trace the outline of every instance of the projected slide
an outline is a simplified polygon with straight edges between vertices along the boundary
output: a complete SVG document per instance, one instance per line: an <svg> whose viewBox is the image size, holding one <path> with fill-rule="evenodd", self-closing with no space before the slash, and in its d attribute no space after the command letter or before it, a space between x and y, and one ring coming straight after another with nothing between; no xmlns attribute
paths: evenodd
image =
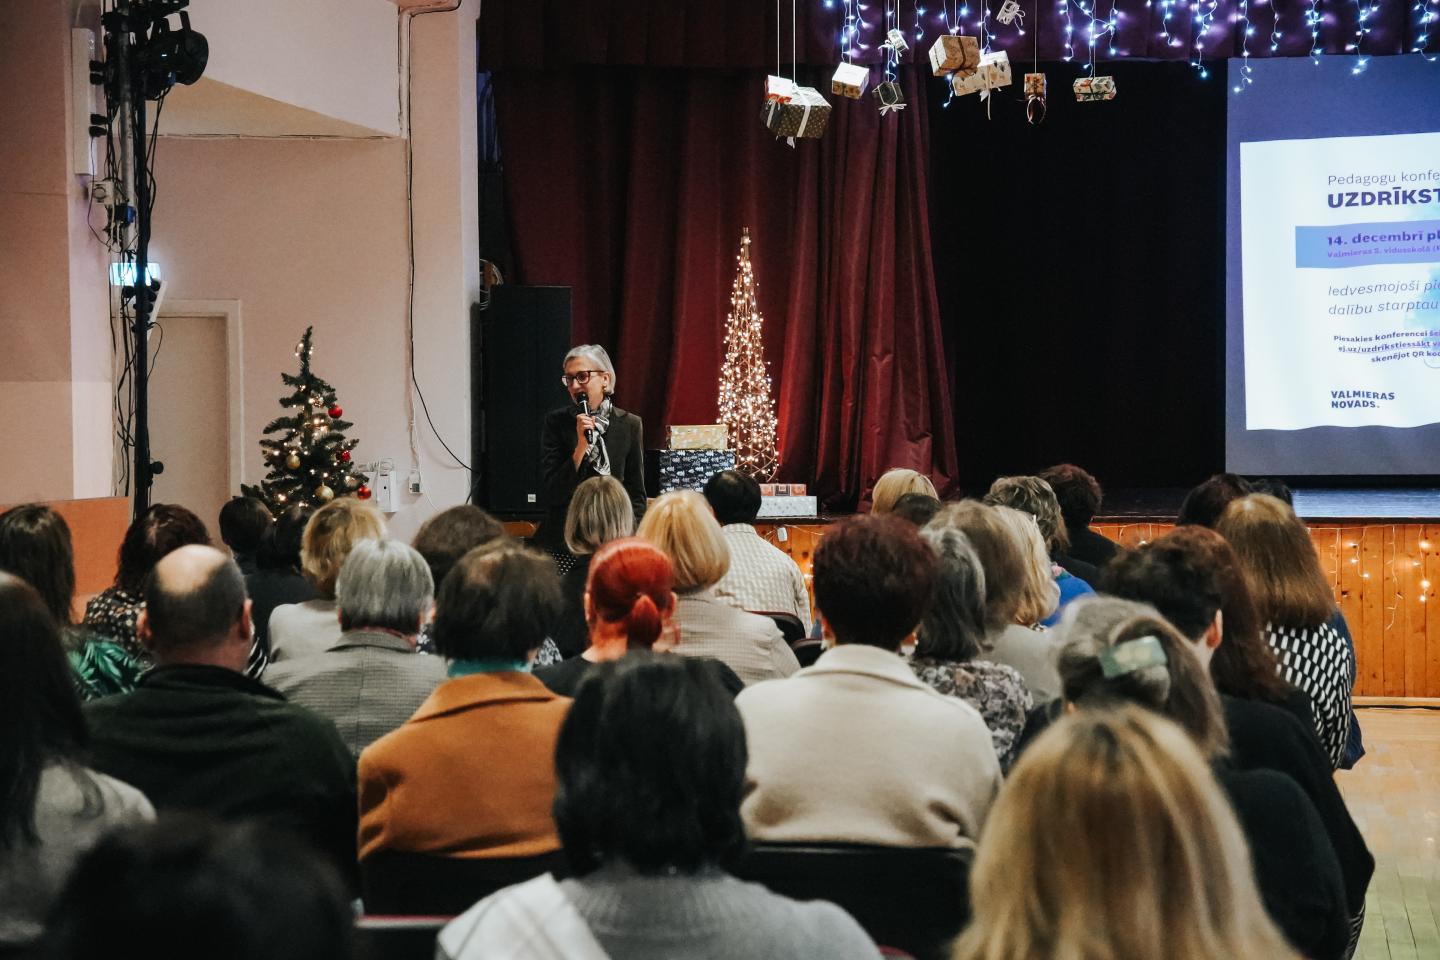
<svg viewBox="0 0 1440 960"><path fill-rule="evenodd" d="M1440 71L1416 71L1420 58L1373 58L1369 75L1355 76L1344 59L1332 56L1322 70L1307 61L1263 64L1255 84L1229 101L1230 153L1227 354L1227 465L1246 473L1379 475L1440 473L1440 106Z"/></svg>

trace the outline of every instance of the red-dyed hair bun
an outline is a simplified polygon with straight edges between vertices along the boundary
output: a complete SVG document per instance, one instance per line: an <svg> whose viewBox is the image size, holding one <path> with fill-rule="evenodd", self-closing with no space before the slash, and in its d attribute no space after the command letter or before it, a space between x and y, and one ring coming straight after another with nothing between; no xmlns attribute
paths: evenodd
<svg viewBox="0 0 1440 960"><path fill-rule="evenodd" d="M630 649L650 649L661 635L664 614L673 608L674 601L672 564L665 553L645 540L632 537L609 542L598 550L591 561L587 583L592 609L601 621L624 624Z"/></svg>

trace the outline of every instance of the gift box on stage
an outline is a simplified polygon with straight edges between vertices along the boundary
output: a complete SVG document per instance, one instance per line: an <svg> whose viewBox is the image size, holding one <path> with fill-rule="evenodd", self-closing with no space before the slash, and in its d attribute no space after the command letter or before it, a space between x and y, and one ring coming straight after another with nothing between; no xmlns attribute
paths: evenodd
<svg viewBox="0 0 1440 960"><path fill-rule="evenodd" d="M1008 55L1005 51L997 51L983 55L976 70L972 75L963 77L958 73L954 74L951 79L955 95L960 96L978 92L982 94L981 99L985 99L989 91L1012 85L1012 75Z"/></svg>
<svg viewBox="0 0 1440 960"><path fill-rule="evenodd" d="M857 99L862 95L868 84L869 76L869 69L863 65L846 62L842 62L838 66L832 80L832 93L844 96L851 99Z"/></svg>
<svg viewBox="0 0 1440 960"><path fill-rule="evenodd" d="M794 96L787 102L768 102L765 108L765 124L778 137L818 138L823 135L831 110L831 105L815 88L800 86L795 88Z"/></svg>
<svg viewBox="0 0 1440 960"><path fill-rule="evenodd" d="M818 499L814 496L763 496L757 519L784 519L817 517Z"/></svg>
<svg viewBox="0 0 1440 960"><path fill-rule="evenodd" d="M760 483L762 497L787 497L791 496L802 497L806 495L806 485L791 483Z"/></svg>
<svg viewBox="0 0 1440 960"><path fill-rule="evenodd" d="M660 450L647 452L647 466L653 461L654 472L653 478L647 477L647 488L662 493L683 489L701 490L713 475L724 470L734 469L737 457L733 451L710 450Z"/></svg>
<svg viewBox="0 0 1440 960"><path fill-rule="evenodd" d="M934 76L940 76L950 71L960 71L967 74L979 66L981 55L978 39L974 36L941 34L929 50L930 65Z"/></svg>
<svg viewBox="0 0 1440 960"><path fill-rule="evenodd" d="M786 103L795 97L796 83L791 79L772 75L766 77L765 98L767 102Z"/></svg>
<svg viewBox="0 0 1440 960"><path fill-rule="evenodd" d="M671 425L668 429L668 447L672 450L711 450L722 451L728 448L728 425L722 424L686 425Z"/></svg>
<svg viewBox="0 0 1440 960"><path fill-rule="evenodd" d="M1115 99L1117 91L1114 76L1098 76L1094 77L1083 77L1074 81L1073 89L1076 100L1082 102L1111 100Z"/></svg>

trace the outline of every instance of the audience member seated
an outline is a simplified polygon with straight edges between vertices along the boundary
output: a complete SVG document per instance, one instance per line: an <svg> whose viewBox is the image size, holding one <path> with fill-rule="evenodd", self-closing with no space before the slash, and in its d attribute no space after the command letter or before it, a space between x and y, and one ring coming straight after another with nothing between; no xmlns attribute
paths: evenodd
<svg viewBox="0 0 1440 960"><path fill-rule="evenodd" d="M28 582L37 591L59 629L61 641L72 672L74 686L81 699L87 700L133 689L145 667L126 647L73 623L75 576L71 535L65 520L49 506L25 503L0 514L0 569Z"/></svg>
<svg viewBox="0 0 1440 960"><path fill-rule="evenodd" d="M1012 667L981 659L985 629L985 581L981 563L965 534L941 521L922 529L921 535L939 557L936 599L920 623L910 665L917 677L941 693L961 698L979 712L988 727L1003 770L1009 767L1014 755L1014 747L1024 727L1027 712L1035 705L1021 675Z"/></svg>
<svg viewBox="0 0 1440 960"><path fill-rule="evenodd" d="M1242 477L1232 473L1219 473L1212 476L1189 491L1183 500L1176 519L1176 526L1197 525L1213 529L1221 514L1230 502L1251 493L1249 485Z"/></svg>
<svg viewBox="0 0 1440 960"><path fill-rule="evenodd" d="M251 647L251 614L241 575L233 561L214 548L192 544L174 551L158 562L146 585L137 632L157 664L132 692L85 704L94 767L140 788L160 812L196 809L228 819L254 818L288 830L330 856L343 871L353 870L355 851L355 763L331 723L243 674Z"/></svg>
<svg viewBox="0 0 1440 960"><path fill-rule="evenodd" d="M673 571L668 555L647 541L633 537L610 541L585 562L589 577L581 598L589 632L589 647L579 656L535 670L535 674L551 691L566 697L574 697L583 679L600 663L621 659L633 651L665 652L673 649L675 595L673 591ZM724 686L735 696L745 687L742 681L721 661L697 658L712 665ZM580 498L587 479L577 491L576 498Z"/></svg>
<svg viewBox="0 0 1440 960"><path fill-rule="evenodd" d="M1299 960L1265 912L1258 896L1243 833L1193 742L1171 722L1136 708L1080 712L1059 722L1022 757L1000 795L970 877L975 919L957 943L954 960L1067 960L1083 956L1122 960L1255 958Z"/></svg>
<svg viewBox="0 0 1440 960"><path fill-rule="evenodd" d="M1042 534L1033 515L1019 509L1003 506L995 506L998 515L1010 531L1012 537L1019 545L1025 559L1023 597L1017 620L1023 624L1048 628L1056 623L1064 606L1078 597L1094 593L1090 585L1071 575L1053 563L1048 554Z"/></svg>
<svg viewBox="0 0 1440 960"><path fill-rule="evenodd" d="M263 534L256 556L257 571L245 577L247 595L251 598L256 644L260 656L267 664L270 658L268 627L271 614L278 605L299 604L316 598L315 589L301 571L301 544L310 513L305 507L293 506L283 511ZM255 672L247 670L253 677Z"/></svg>
<svg viewBox="0 0 1440 960"><path fill-rule="evenodd" d="M412 547L420 553L430 568L437 596L445 578L463 556L478 547L510 545L514 543L506 533L502 524L478 506L465 504L446 509L432 516L423 523L412 540ZM561 655L555 642L547 636L534 658L534 667L560 662ZM423 654L433 654L434 649L428 620L423 626L416 648Z"/></svg>
<svg viewBox="0 0 1440 960"><path fill-rule="evenodd" d="M701 493L686 490L665 494L652 503L641 523L637 534L660 548L671 558L677 599L675 618L680 638L674 652L684 655L717 659L725 663L748 685L758 681L788 676L800 668L797 659L772 619L738 609L719 598L714 587L727 573L731 557L720 527Z"/></svg>
<svg viewBox="0 0 1440 960"><path fill-rule="evenodd" d="M379 540L385 537L384 520L375 507L354 497L340 497L320 508L308 520L301 542L302 571L315 591L316 599L275 607L271 614L268 629L271 661L294 659L323 652L340 638L341 630L336 610L335 585L343 562L354 545L364 540Z"/></svg>
<svg viewBox="0 0 1440 960"><path fill-rule="evenodd" d="M832 525L815 553L813 582L826 641L832 645L814 665L785 680L749 686L737 699L750 747L749 790L742 808L751 839L769 841L837 841L908 847L961 847L976 840L1000 783L1000 767L990 735L979 712L959 698L940 694L916 678L898 651L910 641L933 600L937 577L937 558L910 523L883 515L857 517Z"/></svg>
<svg viewBox="0 0 1440 960"><path fill-rule="evenodd" d="M1209 761L1249 840L1259 891L1273 919L1298 950L1313 960L1336 960L1346 953L1350 927L1342 868L1321 817L1296 781L1282 773L1271 769L1239 770L1226 761L1229 743L1221 704L1199 653L1208 657L1208 648L1190 642L1149 605L1102 596L1080 602L1068 613L1060 628L1065 641L1059 661L1067 708L1085 711L1133 703L1166 715L1189 733Z"/></svg>
<svg viewBox="0 0 1440 960"><path fill-rule="evenodd" d="M350 752L357 757L367 746L407 721L446 677L446 665L440 658L418 655L414 648L421 621L428 616L433 598L432 578L424 559L410 547L396 541L373 540L357 543L343 564L335 589L342 636L324 654L276 663L266 673L266 682L295 702L333 721Z"/></svg>
<svg viewBox="0 0 1440 960"><path fill-rule="evenodd" d="M1248 495L1228 505L1215 528L1231 544L1255 601L1260 620L1265 623L1266 640L1279 659L1284 679L1310 696L1317 730L1334 767L1350 767L1364 752L1357 739L1347 763L1347 749L1352 721L1351 696L1356 674L1356 659L1350 633L1327 580L1307 528L1283 502L1267 495Z"/></svg>
<svg viewBox="0 0 1440 960"><path fill-rule="evenodd" d="M905 468L893 468L881 476L877 481L871 493L871 514L882 514L891 512L899 499L909 493L918 493L938 499L938 494L930 479L914 470Z"/></svg>
<svg viewBox="0 0 1440 960"><path fill-rule="evenodd" d="M925 526L940 510L944 506L939 499L922 493L907 493L899 498L890 512L901 518L910 522L918 528Z"/></svg>
<svg viewBox="0 0 1440 960"><path fill-rule="evenodd" d="M1049 607L1037 607L1032 588L1036 580L1025 550L999 509L972 500L947 505L932 523L954 528L965 534L981 562L985 583L986 637L983 645L989 660L1012 667L1020 673L1037 704L1044 704L1058 697L1061 689L1055 668L1056 644L1046 630L1036 628L1037 621L1055 608L1052 594Z"/></svg>
<svg viewBox="0 0 1440 960"><path fill-rule="evenodd" d="M484 900L446 926L439 936L437 956L446 960L476 960L493 957L559 957L646 960L680 957L708 960L759 957L879 958L878 951L851 916L829 902L797 902L732 877L726 870L742 852L747 838L739 812L746 768L746 734L730 698L702 662L638 655L598 666L581 690L561 731L555 761L559 781L553 810L572 876L558 883L550 874L504 890Z"/></svg>
<svg viewBox="0 0 1440 960"><path fill-rule="evenodd" d="M449 680L439 686L406 723L365 749L360 758L360 858L389 850L449 857L526 857L557 850L560 844L550 812L555 790L554 748L570 699L557 697L530 673L530 661L558 618L561 602L558 578L548 557L502 542L479 547L464 556L446 576L440 588L432 630L436 653L450 660Z"/></svg>
<svg viewBox="0 0 1440 960"><path fill-rule="evenodd" d="M1054 573L1061 588L1060 608L1078 595L1093 592L1089 586L1098 576L1097 567L1069 556L1068 530L1063 519L1057 498L1046 482L1037 476L999 477L992 485L984 500L987 504L1010 507L1025 512L1035 519L1042 537L1043 547L1052 564L1059 567Z"/></svg>
<svg viewBox="0 0 1440 960"><path fill-rule="evenodd" d="M714 474L706 485L703 493L719 524L730 555L729 569L716 585L716 594L745 610L760 613L786 613L798 618L808 632L811 620L810 601L803 575L791 557L761 537L754 526L762 501L760 485L752 478L733 469Z"/></svg>
<svg viewBox="0 0 1440 960"><path fill-rule="evenodd" d="M1102 568L1121 551L1119 545L1093 530L1090 525L1100 508L1103 498L1103 492L1096 478L1079 466L1067 463L1050 467L1038 474L1039 478L1049 484L1057 500L1069 543L1068 556L1075 560L1089 564L1098 569Z"/></svg>
<svg viewBox="0 0 1440 960"><path fill-rule="evenodd" d="M58 904L45 945L45 956L57 960L89 960L106 955L154 960L189 957L211 960L349 960L353 955L353 920L343 885L328 864L283 836L255 824L231 825L195 816L168 815L155 825L113 832L93 848L75 871Z"/></svg>
<svg viewBox="0 0 1440 960"><path fill-rule="evenodd" d="M42 934L45 917L75 861L108 830L116 826L154 819L150 802L135 788L83 766L88 736L56 625L38 592L17 577L0 572L0 738L0 784L4 784L0 808L0 953L25 947Z"/></svg>
<svg viewBox="0 0 1440 960"><path fill-rule="evenodd" d="M1277 478L1261 477L1247 480L1246 484L1251 493L1271 495L1293 509L1294 501L1294 495L1292 489L1283 481Z"/></svg>
<svg viewBox="0 0 1440 960"><path fill-rule="evenodd" d="M1249 594L1230 546L1213 530L1194 525L1178 528L1154 542L1121 556L1107 569L1101 583L1108 594L1151 604L1192 643L1191 650L1205 663L1219 691L1230 745L1230 761L1239 769L1271 768L1287 775L1304 790L1319 815L1341 866L1350 917L1361 918L1374 861L1331 775L1331 768L1311 723L1308 697L1291 687L1277 674L1274 656L1261 635ZM1301 706L1285 709L1298 698Z"/></svg>
<svg viewBox="0 0 1440 960"><path fill-rule="evenodd" d="M143 666L149 666L150 656L136 636L136 623L144 604L143 594L146 580L159 560L181 546L194 544L209 545L210 539L203 522L192 512L178 505L154 504L131 523L119 549L117 574L114 584L89 600L82 625L95 633L118 643Z"/></svg>
<svg viewBox="0 0 1440 960"><path fill-rule="evenodd" d="M554 639L561 655L567 659L577 657L589 644L584 597L592 556L606 543L633 535L635 527L634 513L629 494L619 480L609 476L596 476L584 480L576 488L565 516L564 541L574 562L560 579L565 608Z"/></svg>
<svg viewBox="0 0 1440 960"><path fill-rule="evenodd" d="M268 507L260 500L253 497L234 497L221 508L218 519L221 540L229 549L243 575L248 577L258 571L258 552L265 534L274 525L274 519Z"/></svg>

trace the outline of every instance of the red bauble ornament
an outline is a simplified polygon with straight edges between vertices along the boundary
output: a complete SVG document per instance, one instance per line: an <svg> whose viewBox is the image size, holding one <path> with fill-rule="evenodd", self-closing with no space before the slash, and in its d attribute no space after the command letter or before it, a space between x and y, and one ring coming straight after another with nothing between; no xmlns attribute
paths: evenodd
<svg viewBox="0 0 1440 960"><path fill-rule="evenodd" d="M331 418L340 418L343 414L343 408L337 404L329 408L328 413Z"/></svg>
<svg viewBox="0 0 1440 960"><path fill-rule="evenodd" d="M371 498L372 492L367 485L361 485L357 491L358 498L362 500L367 500Z"/></svg>
<svg viewBox="0 0 1440 960"><path fill-rule="evenodd" d="M341 462L347 462L347 463L351 461L351 453L348 451L341 451L339 458Z"/></svg>

